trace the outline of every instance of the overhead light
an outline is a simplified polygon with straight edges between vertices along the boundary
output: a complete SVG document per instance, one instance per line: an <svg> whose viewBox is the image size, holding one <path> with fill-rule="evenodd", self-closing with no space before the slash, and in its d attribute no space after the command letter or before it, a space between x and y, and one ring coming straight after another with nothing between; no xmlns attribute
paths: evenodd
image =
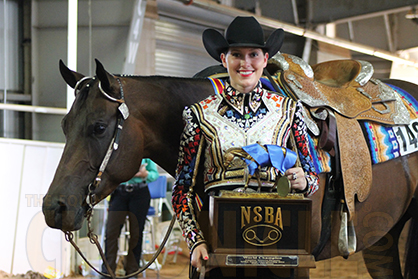
<svg viewBox="0 0 418 279"><path fill-rule="evenodd" d="M405 16L406 19L418 19L418 11L414 8L412 8Z"/></svg>

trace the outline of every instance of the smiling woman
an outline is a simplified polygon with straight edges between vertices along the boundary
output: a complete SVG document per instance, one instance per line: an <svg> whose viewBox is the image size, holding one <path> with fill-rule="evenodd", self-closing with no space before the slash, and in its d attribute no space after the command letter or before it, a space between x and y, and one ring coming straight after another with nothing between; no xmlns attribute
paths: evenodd
<svg viewBox="0 0 418 279"><path fill-rule="evenodd" d="M302 114L301 103L286 97L279 96L263 88L260 79L267 64L267 60L278 52L283 42L284 34L283 29L277 29L264 42L264 32L257 20L253 17L236 17L230 24L225 33L225 37L213 28L203 31L203 43L209 54L227 69L228 75L223 92L213 95L183 111L183 118L185 125L180 144L180 152L176 175L176 182L173 188L173 206L191 252L191 263L194 276L200 271L204 261L209 260L209 249L202 228L205 224L199 223L196 212L209 209L209 196L219 196L221 190L247 191L258 188L259 191L271 192L279 178L286 179L288 187L295 191L310 196L318 190L318 179L309 150L309 145L305 123ZM234 154L230 150L243 149L253 145L283 147L297 150L300 161L295 165L283 170L273 167L271 163L267 163L249 176L246 163L234 155L229 165L226 159L227 154ZM260 269L256 271L258 277L277 278L270 269ZM223 278L221 267L217 266L209 272L209 278ZM201 161L205 162L202 173L199 168ZM244 268L236 268L237 272L244 272ZM199 185L197 181L205 181Z"/></svg>

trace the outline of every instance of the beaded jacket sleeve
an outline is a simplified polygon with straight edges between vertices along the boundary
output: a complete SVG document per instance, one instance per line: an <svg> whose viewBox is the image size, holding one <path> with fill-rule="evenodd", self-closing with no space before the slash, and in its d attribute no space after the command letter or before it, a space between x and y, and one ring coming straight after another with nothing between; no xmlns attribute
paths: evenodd
<svg viewBox="0 0 418 279"><path fill-rule="evenodd" d="M296 108L295 117L293 122L292 129L301 165L305 173L305 176L307 180L307 187L305 191L305 196L310 196L318 190L319 184L319 178L314 166L312 157L309 150L310 150L308 145L309 143L306 124L303 119L302 106L300 102L298 102Z"/></svg>
<svg viewBox="0 0 418 279"><path fill-rule="evenodd" d="M200 159L203 153L205 142L205 136L201 128L198 118L190 108L186 108L183 113L183 118L185 122L185 126L180 141L180 149L178 163L176 173L176 181L173 188L172 204L178 221L181 227L188 246L191 252L197 245L205 242L203 234L196 219L195 210L200 210L193 206L199 204L200 198L196 196L195 181ZM318 176L316 173L309 150L306 126L303 119L301 103L297 103L293 121L291 126L299 156L299 158L307 180L307 187L304 192L305 196L311 196L318 188ZM236 110L230 109L231 113L225 113L225 117L237 123L244 123L247 119ZM260 113L257 112L252 115L259 118L263 117L259 114L265 113L265 107L259 106Z"/></svg>
<svg viewBox="0 0 418 279"><path fill-rule="evenodd" d="M200 147L204 144L203 137L200 127L195 114L190 109L186 107L183 113L183 117L186 123L180 140L180 149L178 163L176 171L176 180L173 187L172 202L173 208L189 249L191 252L199 244L205 242L203 234L198 225L194 211L195 210L193 205L196 198L196 194L193 188L194 187L195 175L197 172L198 158L201 154Z"/></svg>

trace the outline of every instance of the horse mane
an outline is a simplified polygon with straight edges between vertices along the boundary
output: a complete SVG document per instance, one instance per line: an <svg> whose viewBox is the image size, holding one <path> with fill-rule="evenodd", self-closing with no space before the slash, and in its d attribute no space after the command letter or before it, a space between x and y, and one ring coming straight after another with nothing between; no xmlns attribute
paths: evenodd
<svg viewBox="0 0 418 279"><path fill-rule="evenodd" d="M187 80L196 79L193 77L188 77L174 76L154 75L145 76L147 75L117 75L115 74L116 77L126 78L130 78L136 80L149 80L153 81L168 80ZM201 78L196 78L199 79L204 79L203 77Z"/></svg>

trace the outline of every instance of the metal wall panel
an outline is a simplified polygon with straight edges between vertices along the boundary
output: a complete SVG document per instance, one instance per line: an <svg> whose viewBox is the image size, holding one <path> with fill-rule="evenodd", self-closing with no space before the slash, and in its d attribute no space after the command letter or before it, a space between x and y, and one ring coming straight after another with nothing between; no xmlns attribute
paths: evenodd
<svg viewBox="0 0 418 279"><path fill-rule="evenodd" d="M33 81L32 85L33 105L57 107L66 107L66 85L59 72L58 63L60 59L67 63L67 35L68 1L44 0L32 0L32 20L33 24L32 35L32 48L33 56L32 61ZM87 75L94 75L95 69L94 58L99 59L110 73L121 73L124 59L130 20L132 16L133 0L91 0L92 33L90 38L89 26L88 1L79 1L78 54L78 69L71 69ZM64 142L64 137L60 125L63 115L47 115L33 114L33 139L57 142ZM90 58L90 43L92 52Z"/></svg>
<svg viewBox="0 0 418 279"><path fill-rule="evenodd" d="M156 23L156 51L155 55L156 63L156 74L160 75L190 77L204 68L219 63L209 56L204 48L201 37L202 33L208 27L201 27L191 23L160 17L160 19Z"/></svg>
<svg viewBox="0 0 418 279"><path fill-rule="evenodd" d="M11 93L22 92L23 88L22 71L21 34L21 18L19 14L20 10L18 1L13 1L9 0L0 2L0 102L5 103L14 103L12 98L7 94ZM19 126L20 114L12 111L0 111L0 136L7 137L19 137L21 133Z"/></svg>

